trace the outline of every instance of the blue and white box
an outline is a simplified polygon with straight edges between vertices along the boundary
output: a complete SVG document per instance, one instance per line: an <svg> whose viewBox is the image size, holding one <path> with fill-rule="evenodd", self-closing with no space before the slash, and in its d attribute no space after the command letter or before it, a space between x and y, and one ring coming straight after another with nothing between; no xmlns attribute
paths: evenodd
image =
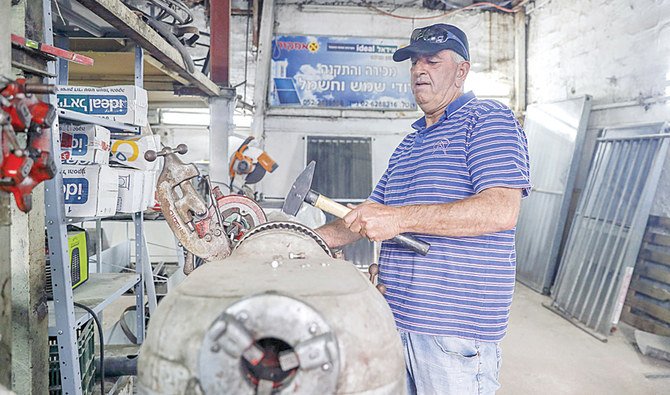
<svg viewBox="0 0 670 395"><path fill-rule="evenodd" d="M117 170L105 165L62 165L63 185L63 190L66 216L79 218L84 217L100 217L113 216L116 212L119 183Z"/></svg>
<svg viewBox="0 0 670 395"><path fill-rule="evenodd" d="M81 113L96 116L122 123L146 127L147 123L148 100L147 91L139 87L130 85L103 87L97 88L91 87L60 85L56 87L58 101L58 107Z"/></svg>
<svg viewBox="0 0 670 395"><path fill-rule="evenodd" d="M94 164L108 164L111 150L110 139L110 131L102 126L90 124L78 125L63 123L60 125L61 135L61 162L64 164L77 164L81 165Z"/></svg>

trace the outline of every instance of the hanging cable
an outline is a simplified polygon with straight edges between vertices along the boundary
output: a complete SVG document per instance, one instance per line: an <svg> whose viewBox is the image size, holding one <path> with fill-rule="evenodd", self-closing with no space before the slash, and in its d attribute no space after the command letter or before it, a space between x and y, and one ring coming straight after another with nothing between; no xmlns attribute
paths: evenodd
<svg viewBox="0 0 670 395"><path fill-rule="evenodd" d="M189 7L180 0L145 0L143 4L137 4L137 2L129 2L129 0L124 0L124 4L131 9L139 12L150 18L163 22L170 25L186 25L193 22L193 15ZM155 10L159 10L156 15Z"/></svg>
<svg viewBox="0 0 670 395"><path fill-rule="evenodd" d="M99 343L100 359L100 367L101 389L101 394L105 394L104 387L105 372L104 371L104 348L103 331L101 323L96 313L91 309L87 306L76 302L73 302L74 306L85 310L91 315L94 320L98 330Z"/></svg>

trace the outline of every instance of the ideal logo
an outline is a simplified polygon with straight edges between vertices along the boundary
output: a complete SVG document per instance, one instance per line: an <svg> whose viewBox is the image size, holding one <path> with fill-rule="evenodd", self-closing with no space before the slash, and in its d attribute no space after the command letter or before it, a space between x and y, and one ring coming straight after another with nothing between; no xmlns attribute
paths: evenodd
<svg viewBox="0 0 670 395"><path fill-rule="evenodd" d="M82 113L91 114L118 115L125 115L128 110L128 100L126 96L120 95L58 95L58 107Z"/></svg>
<svg viewBox="0 0 670 395"><path fill-rule="evenodd" d="M72 134L68 133L62 133L61 140L61 147L70 150L72 156L81 156L86 155L88 148L88 135L79 133Z"/></svg>
<svg viewBox="0 0 670 395"><path fill-rule="evenodd" d="M57 95L58 101L58 107L63 108L82 113L89 113L88 100L88 95Z"/></svg>
<svg viewBox="0 0 670 395"><path fill-rule="evenodd" d="M85 134L74 134L72 141L72 155L84 155L87 153L88 145L88 136Z"/></svg>
<svg viewBox="0 0 670 395"><path fill-rule="evenodd" d="M83 204L87 202L89 193L89 183L87 179L83 178L63 178L64 202L66 204Z"/></svg>
<svg viewBox="0 0 670 395"><path fill-rule="evenodd" d="M116 95L110 95L108 96L91 96L89 99L90 113L93 114L122 115L126 115L128 107L128 102L126 96Z"/></svg>

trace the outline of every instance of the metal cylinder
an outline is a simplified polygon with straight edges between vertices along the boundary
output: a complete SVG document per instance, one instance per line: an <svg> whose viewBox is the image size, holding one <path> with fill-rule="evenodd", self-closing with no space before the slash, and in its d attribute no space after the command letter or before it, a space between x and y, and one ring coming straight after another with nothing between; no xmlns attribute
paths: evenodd
<svg viewBox="0 0 670 395"><path fill-rule="evenodd" d="M216 394L361 394L359 395L405 394L405 372L402 348L390 309L375 287L350 263L332 258L324 249L324 244L314 232L297 224L269 223L249 233L225 261L211 262L197 269L178 287L164 298L155 313L140 353L138 368L139 393L146 394L191 393Z"/></svg>

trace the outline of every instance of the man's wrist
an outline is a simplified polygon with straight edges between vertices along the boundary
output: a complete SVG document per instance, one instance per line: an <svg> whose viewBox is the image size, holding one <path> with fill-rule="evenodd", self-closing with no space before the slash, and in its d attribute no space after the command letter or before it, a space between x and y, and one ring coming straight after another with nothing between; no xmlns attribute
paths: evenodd
<svg viewBox="0 0 670 395"><path fill-rule="evenodd" d="M398 209L397 218L398 230L399 234L404 233L411 232L411 225L410 206L400 206L396 208Z"/></svg>

